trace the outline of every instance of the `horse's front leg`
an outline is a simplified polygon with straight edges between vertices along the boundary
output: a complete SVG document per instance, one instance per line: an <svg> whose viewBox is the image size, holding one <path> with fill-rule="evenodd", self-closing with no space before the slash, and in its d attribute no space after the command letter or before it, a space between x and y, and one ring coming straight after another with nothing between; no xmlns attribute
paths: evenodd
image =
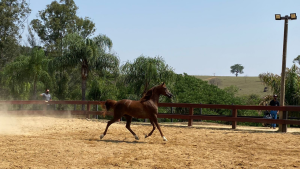
<svg viewBox="0 0 300 169"><path fill-rule="evenodd" d="M149 118L151 125L152 123L153 128L152 131L147 135L146 133L145 138L146 138L152 135L152 134L156 128L154 123L152 119L150 118Z"/></svg>
<svg viewBox="0 0 300 169"><path fill-rule="evenodd" d="M160 133L162 138L163 138L163 141L167 141L166 137L164 136L158 123L157 116L155 116L155 118L153 120L154 123L158 129Z"/></svg>

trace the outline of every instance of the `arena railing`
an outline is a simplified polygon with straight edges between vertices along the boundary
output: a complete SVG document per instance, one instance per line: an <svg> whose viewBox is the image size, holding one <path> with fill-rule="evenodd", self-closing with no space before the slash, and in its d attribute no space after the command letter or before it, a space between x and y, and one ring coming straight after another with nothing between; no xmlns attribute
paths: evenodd
<svg viewBox="0 0 300 169"><path fill-rule="evenodd" d="M283 119L270 119L249 117L237 116L237 110L274 110L274 107L268 106L256 106L234 105L224 105L202 104L176 103L158 103L158 107L174 107L189 108L189 115L177 114L165 114L159 113L158 118L180 119L184 119L188 120L188 126L193 126L193 120L202 120L223 121L227 121L232 122L232 129L236 129L237 125L237 122L244 122L267 123L271 123L282 124L282 132L287 132L287 124L300 125L300 120L288 120L288 111L300 111L300 106L277 106L276 109L283 112ZM84 115L88 118L90 118L90 115L108 115L112 116L113 114L111 112L101 111L91 111L91 105L103 105L105 101L51 101L47 102L43 101L0 101L0 105L22 105L26 104L41 105L43 106L43 110L32 110L6 111L9 113L16 113L18 114L26 111L26 114L34 114L45 113L48 105L66 104L77 105L86 105L86 110L47 110L47 113L61 114L67 111L74 115ZM226 109L232 110L232 116L206 115L194 115L194 108Z"/></svg>

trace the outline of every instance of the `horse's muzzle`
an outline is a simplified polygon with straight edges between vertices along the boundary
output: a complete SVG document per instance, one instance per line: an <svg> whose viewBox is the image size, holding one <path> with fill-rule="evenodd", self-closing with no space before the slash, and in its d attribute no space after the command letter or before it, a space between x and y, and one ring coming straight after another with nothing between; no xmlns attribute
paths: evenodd
<svg viewBox="0 0 300 169"><path fill-rule="evenodd" d="M168 98L174 97L173 96L173 94L169 93L166 94Z"/></svg>

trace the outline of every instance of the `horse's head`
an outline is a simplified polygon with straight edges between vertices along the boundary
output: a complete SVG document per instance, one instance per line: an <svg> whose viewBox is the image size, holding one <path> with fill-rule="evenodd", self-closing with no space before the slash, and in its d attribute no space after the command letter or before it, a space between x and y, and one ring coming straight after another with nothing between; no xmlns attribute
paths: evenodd
<svg viewBox="0 0 300 169"><path fill-rule="evenodd" d="M158 89L159 93L163 95L168 97L169 98L170 98L174 95L170 92L169 91L166 86L164 82L162 84L158 86Z"/></svg>

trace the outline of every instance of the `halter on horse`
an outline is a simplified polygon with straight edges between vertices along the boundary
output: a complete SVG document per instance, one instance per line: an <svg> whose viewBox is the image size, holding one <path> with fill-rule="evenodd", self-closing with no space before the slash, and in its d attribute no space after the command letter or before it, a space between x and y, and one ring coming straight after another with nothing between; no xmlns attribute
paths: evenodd
<svg viewBox="0 0 300 169"><path fill-rule="evenodd" d="M125 116L126 120L127 120L126 127L134 136L136 140L139 140L138 136L131 130L130 126L132 119L132 117L139 118L149 119L153 127L152 131L147 135L145 135L145 138L151 136L156 127L157 127L164 141L168 141L167 140L163 134L158 123L157 117L158 113L158 105L159 97L160 95L164 95L170 98L173 96L168 90L165 84L163 83L160 85L156 86L152 88L138 101L124 99L117 102L112 100L107 100L105 104L108 112L110 107L114 107L114 116L112 120L108 121L106 128L104 132L100 137L101 140L106 134L108 129L111 124L117 121L123 116Z"/></svg>

